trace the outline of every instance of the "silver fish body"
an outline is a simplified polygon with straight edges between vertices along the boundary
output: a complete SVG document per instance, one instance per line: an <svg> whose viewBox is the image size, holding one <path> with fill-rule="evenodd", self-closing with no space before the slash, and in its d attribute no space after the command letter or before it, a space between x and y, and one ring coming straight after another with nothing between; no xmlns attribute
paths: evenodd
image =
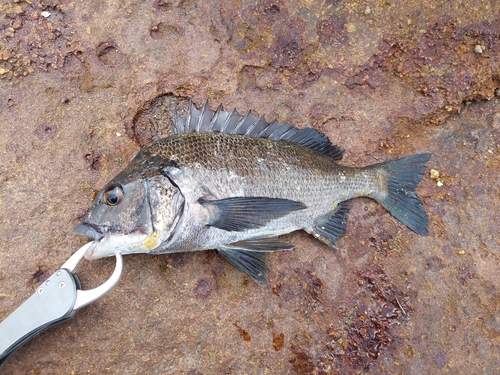
<svg viewBox="0 0 500 375"><path fill-rule="evenodd" d="M427 235L427 216L420 200L415 193L415 187L422 178L429 155L423 154L361 168L348 167L337 164L343 153L322 134L310 128L299 129L277 122L270 124L249 114L242 116L234 111L230 113L220 109L214 114L206 104L201 111L192 106L186 119L176 118L175 135L154 142L140 151L127 167L98 194L92 207L74 232L96 239L86 256L91 260L120 253L162 253L195 251L216 249L230 262L261 284L267 284L265 256L268 251L288 250L294 247L277 236L302 229L328 245L335 245L335 239L344 234L351 199L363 196L375 199L398 219L419 234Z"/></svg>

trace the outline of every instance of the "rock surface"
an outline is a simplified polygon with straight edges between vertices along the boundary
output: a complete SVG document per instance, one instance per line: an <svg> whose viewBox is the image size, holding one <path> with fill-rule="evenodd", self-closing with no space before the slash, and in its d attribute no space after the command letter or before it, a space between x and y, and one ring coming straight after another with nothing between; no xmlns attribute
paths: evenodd
<svg viewBox="0 0 500 375"><path fill-rule="evenodd" d="M115 2L30 1L0 3L0 206L2 213L0 231L0 320L14 310L85 241L70 233L91 203L93 194L126 165L144 143L169 133L170 110L192 99L199 106L207 98L214 109L220 102L228 109L248 110L301 127L312 126L328 135L332 141L347 150L343 163L359 166L420 152L432 152L428 167L439 174L426 175L418 190L430 217L429 237L420 237L404 227L373 201L360 198L352 209L346 235L338 241L339 250L331 250L300 231L288 236L296 251L270 255L271 288L260 287L213 252L165 256L127 255L122 279L110 294L80 311L74 319L46 331L13 354L1 369L6 374L336 374L464 374L500 373L500 208L500 99L498 95L500 64L500 3L474 0L385 2L252 0L248 2L175 0ZM82 263L77 271L86 290L101 283L112 272L113 259Z"/></svg>

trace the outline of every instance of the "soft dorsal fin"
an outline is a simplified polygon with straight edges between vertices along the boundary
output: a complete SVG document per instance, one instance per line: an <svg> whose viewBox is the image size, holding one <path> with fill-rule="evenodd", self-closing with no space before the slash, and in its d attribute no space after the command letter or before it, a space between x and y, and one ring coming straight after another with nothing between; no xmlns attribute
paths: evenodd
<svg viewBox="0 0 500 375"><path fill-rule="evenodd" d="M334 160L339 160L342 158L344 151L338 147L331 144L330 140L323 134L312 128L299 129L288 124L275 121L271 123L267 122L263 116L259 118L252 115L250 110L246 115L240 115L235 109L230 112L225 111L221 105L215 112L211 110L207 100L200 111L191 103L186 117L179 117L176 113L174 128L174 134L197 132L217 132L229 134L245 135L256 138L266 138L277 141L280 140L300 144L328 156Z"/></svg>

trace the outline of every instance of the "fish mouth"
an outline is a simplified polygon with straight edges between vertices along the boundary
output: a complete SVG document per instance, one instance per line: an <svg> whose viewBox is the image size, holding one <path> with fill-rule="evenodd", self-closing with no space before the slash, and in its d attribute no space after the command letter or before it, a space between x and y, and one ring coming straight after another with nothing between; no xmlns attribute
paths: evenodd
<svg viewBox="0 0 500 375"><path fill-rule="evenodd" d="M73 233L79 235L85 236L90 238L97 242L98 241L104 237L104 234L102 228L94 224L88 223L80 223L73 231Z"/></svg>
<svg viewBox="0 0 500 375"><path fill-rule="evenodd" d="M102 228L96 225L89 223L80 223L73 231L74 234L85 236L90 238L94 240L93 244L87 249L84 255L87 260L93 259L94 252L100 240L104 238L104 234Z"/></svg>

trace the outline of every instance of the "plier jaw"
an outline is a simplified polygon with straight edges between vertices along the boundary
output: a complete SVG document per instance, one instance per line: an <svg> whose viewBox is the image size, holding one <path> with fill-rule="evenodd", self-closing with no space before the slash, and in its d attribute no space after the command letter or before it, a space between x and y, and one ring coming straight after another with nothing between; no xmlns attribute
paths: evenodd
<svg viewBox="0 0 500 375"><path fill-rule="evenodd" d="M0 367L7 358L12 353L25 343L41 332L55 325L73 317L79 309L102 297L114 287L120 278L123 266L122 254L116 254L116 263L114 271L108 280L98 287L90 290L81 290L81 284L74 271L88 249L94 242L90 242L82 247L65 262L62 267L39 286L34 294L30 297L10 315L0 323Z"/></svg>

